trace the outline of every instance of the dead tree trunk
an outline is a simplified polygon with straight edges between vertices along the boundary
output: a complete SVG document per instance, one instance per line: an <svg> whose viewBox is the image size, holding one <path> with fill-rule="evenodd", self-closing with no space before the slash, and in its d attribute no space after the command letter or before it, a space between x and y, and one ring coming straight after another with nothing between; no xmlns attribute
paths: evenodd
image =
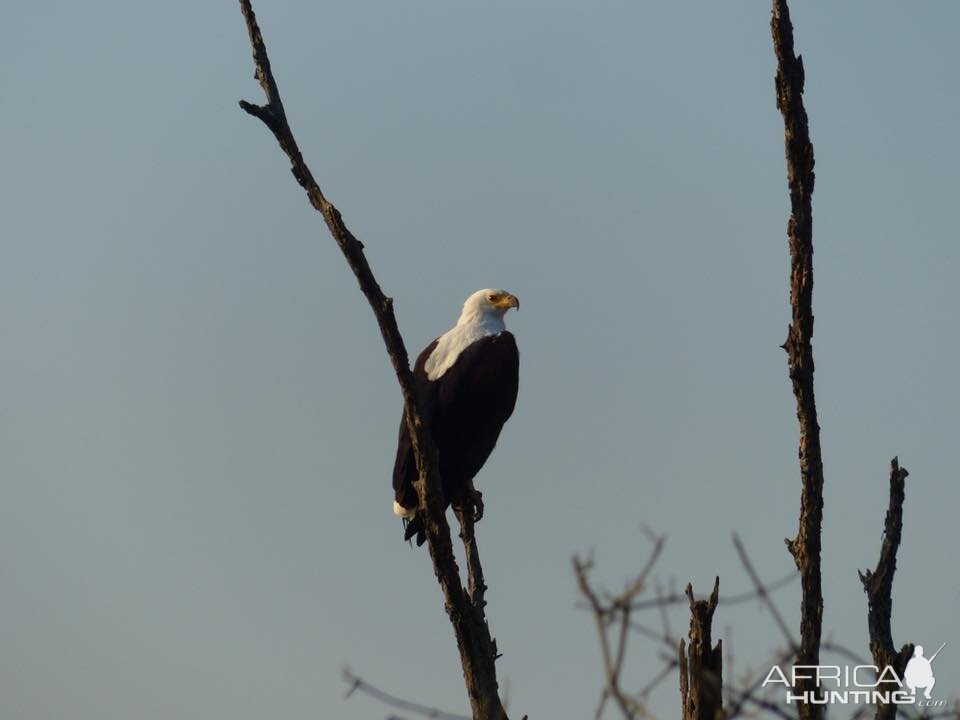
<svg viewBox="0 0 960 720"><path fill-rule="evenodd" d="M814 157L803 100L804 74L802 58L794 54L793 31L786 0L773 0L771 28L777 62L776 87L777 106L784 119L786 165L791 204L788 235L791 260L790 293L792 316L785 345L800 429L799 454L801 477L801 510L797 537L786 542L801 575L802 591L801 616L801 639L796 661L798 665L818 665L821 640L823 604L821 581L821 531L823 508L823 471L814 384L812 288L813 284L812 204L814 184ZM798 706L802 720L814 720L822 716L822 705L802 703ZM796 691L817 693L815 680L801 680Z"/></svg>
<svg viewBox="0 0 960 720"><path fill-rule="evenodd" d="M719 599L719 578L717 578L712 592L708 600L695 600L691 584L687 584L686 593L689 603L691 616L688 636L689 645L681 639L679 649L680 691L681 696L682 720L717 720L723 717L722 694L722 641L718 640L716 646L712 646L712 618Z"/></svg>
<svg viewBox="0 0 960 720"><path fill-rule="evenodd" d="M896 556L901 541L905 480L909 473L905 468L901 468L896 457L891 462L889 485L889 503L884 525L884 533L879 560L874 570L858 573L868 598L868 623L871 653L875 665L882 671L887 666L893 667L899 677L903 677L906 665L914 650L913 644L905 644L898 653L894 647L891 628L892 606L892 588L896 565ZM877 703L876 720L893 720L898 712L895 704ZM898 690L899 686L892 680L887 684L881 683L878 689L882 691Z"/></svg>

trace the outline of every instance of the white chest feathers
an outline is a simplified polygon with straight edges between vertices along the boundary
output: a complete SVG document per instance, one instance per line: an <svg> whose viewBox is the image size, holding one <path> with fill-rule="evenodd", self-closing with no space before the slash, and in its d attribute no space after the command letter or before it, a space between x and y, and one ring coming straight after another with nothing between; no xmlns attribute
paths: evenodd
<svg viewBox="0 0 960 720"><path fill-rule="evenodd" d="M506 327L502 317L490 315L472 317L468 319L461 318L461 322L440 337L435 348L426 361L425 370L427 377L430 381L436 381L455 363L461 352L475 342L484 338L505 331Z"/></svg>

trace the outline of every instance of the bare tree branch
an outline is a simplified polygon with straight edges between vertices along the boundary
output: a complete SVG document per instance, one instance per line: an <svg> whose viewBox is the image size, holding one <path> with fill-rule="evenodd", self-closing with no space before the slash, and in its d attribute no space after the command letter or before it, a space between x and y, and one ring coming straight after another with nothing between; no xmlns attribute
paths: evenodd
<svg viewBox="0 0 960 720"><path fill-rule="evenodd" d="M773 712L779 716L791 720L795 720L795 716L793 716L777 704L771 702L765 698L760 697L763 691L762 685L767 673L763 673L756 676L752 682L746 682L739 688L724 687L724 692L728 702L728 709L726 715L726 720L731 720L745 714L745 707L750 705ZM791 648L778 654L769 662L767 666L780 665L792 659L795 655L795 650Z"/></svg>
<svg viewBox="0 0 960 720"><path fill-rule="evenodd" d="M289 160L294 177L306 193L311 204L322 216L357 280L374 313L403 396L405 418L410 434L419 475L416 484L421 514L424 518L430 554L444 597L446 610L455 633L474 720L504 720L506 715L499 698L495 669L496 647L490 635L481 603L470 602L463 588L454 556L441 493L436 452L423 419L423 412L415 391L407 353L394 316L392 299L384 295L371 270L364 253L362 244L345 225L337 208L326 199L303 158L289 125L265 46L250 0L240 0L240 7L245 20L252 49L256 76L264 92L267 104L259 105L240 100L240 108L261 120L272 132ZM468 543L468 554L473 553L471 576L478 574L479 558L476 548Z"/></svg>
<svg viewBox="0 0 960 720"><path fill-rule="evenodd" d="M586 600L580 605L591 611L598 631L605 681L595 715L599 719L611 699L624 719L652 717L644 703L652 690L680 667L682 683L686 681L689 694L690 660L680 660L678 652L679 639L671 634L667 607L676 603L674 593L664 595L659 583L654 583L654 598L642 598L649 585L648 578L664 544L664 539L651 533L654 549L637 576L626 583L623 591L617 594L599 591L590 583L589 573L593 566L592 560L573 559L575 573L580 591ZM774 712L780 717L791 718L790 713L778 707L768 697L771 691L760 687L766 673L754 679L752 675L735 687L725 687L722 682L722 653L718 643L708 667L700 663L705 682L701 683L705 690L716 688L730 704L730 709L724 713L721 701L711 701L711 705L701 702L699 707L719 709L724 720L748 715L747 708L757 712ZM625 655L627 639L623 632L624 615L630 630L653 641L660 648L659 657L663 664L638 693L631 693L624 689L622 668L626 664ZM752 590L723 598L719 597L719 586L715 587L711 597L705 600L692 600L689 586L683 596L684 602L695 611L725 604L739 603L759 598L771 606L770 594L775 587L781 587L800 575L796 571L770 585L761 582L745 554L742 544L735 538L735 543L754 585ZM660 619L659 630L639 621L636 614L643 611L656 611ZM790 650L773 658L773 664L781 664L795 657L796 643L789 640ZM774 605L772 612L776 618L779 614ZM685 642L683 647L693 649ZM697 637L705 637L701 631Z"/></svg>
<svg viewBox="0 0 960 720"><path fill-rule="evenodd" d="M871 653L875 664L879 669L889 665L893 667L899 677L903 676L904 670L914 648L912 644L905 644L898 653L894 647L891 628L892 606L892 588L896 565L896 556L900 544L902 531L903 505L905 498L905 480L909 474L907 470L899 466L898 460L895 456L891 462L889 482L889 504L885 519L884 532L879 559L875 569L858 573L868 598L868 623ZM897 712L897 705L878 702L876 712L876 720L893 720Z"/></svg>
<svg viewBox="0 0 960 720"><path fill-rule="evenodd" d="M641 700L623 690L621 681L630 629L638 629L631 621L632 604L637 596L645 590L648 577L663 548L664 538L647 533L652 537L654 546L644 566L636 577L628 583L623 592L604 601L590 584L588 576L593 561L573 557L572 562L579 589L587 601L594 618L600 643L605 682L595 715L598 720L601 716L608 700L613 699L625 720L648 716L647 709ZM615 626L615 640L611 640L610 626Z"/></svg>
<svg viewBox="0 0 960 720"><path fill-rule="evenodd" d="M785 710L782 706L775 702L759 697L754 693L745 692L743 693L733 693L733 697L738 700L738 705L735 712L731 712L727 717L728 720L738 716L744 714L743 707L749 705L753 705L759 709L770 713L784 720L795 720L795 717Z"/></svg>
<svg viewBox="0 0 960 720"><path fill-rule="evenodd" d="M804 665L818 665L822 629L823 600L821 582L821 531L823 508L823 471L818 421L814 390L814 364L812 346L814 319L812 308L813 271L812 214L812 195L814 188L814 157L803 100L804 74L802 58L794 54L793 30L786 0L772 0L771 30L777 62L776 87L777 106L783 116L785 131L785 151L791 206L788 234L791 260L790 287L792 318L785 344L800 428L799 455L802 485L799 527L796 539L785 541L801 574L802 595L801 610L801 637L797 663ZM800 705L801 720L815 720L822 716L822 705L804 703ZM802 681L798 690L816 692L816 683L813 679Z"/></svg>
<svg viewBox="0 0 960 720"><path fill-rule="evenodd" d="M461 528L460 535L465 547L468 577L467 592L470 602L482 618L486 603L484 596L487 588L485 584L482 566L480 562L474 531L474 514L470 506L456 506L455 512ZM491 639L494 654L496 655L496 641Z"/></svg>
<svg viewBox="0 0 960 720"><path fill-rule="evenodd" d="M687 595L673 592L668 594L658 596L651 599L637 600L632 605L632 610L642 610L654 608L663 608L671 605L688 604ZM761 597L756 586L751 590L727 596L721 596L718 601L718 606L735 605L754 600ZM763 586L763 591L768 595L790 584L800 576L795 570L769 584Z"/></svg>
<svg viewBox="0 0 960 720"><path fill-rule="evenodd" d="M470 720L466 716L442 711L435 708L408 701L378 688L367 682L346 668L342 669L342 677L350 686L345 696L347 698L358 691L370 696L394 709L414 713L435 720Z"/></svg>
<svg viewBox="0 0 960 720"><path fill-rule="evenodd" d="M768 589L763 585L747 554L745 549L738 535L734 534L733 542L743 565L755 587L756 595L765 603L780 631L783 635L789 647L796 653L798 648L793 635L775 604L771 600Z"/></svg>

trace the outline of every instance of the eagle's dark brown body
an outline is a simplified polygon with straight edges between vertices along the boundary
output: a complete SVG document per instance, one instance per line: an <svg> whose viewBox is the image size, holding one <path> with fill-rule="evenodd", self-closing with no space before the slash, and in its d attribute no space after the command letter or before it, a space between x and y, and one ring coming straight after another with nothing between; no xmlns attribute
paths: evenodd
<svg viewBox="0 0 960 720"><path fill-rule="evenodd" d="M425 366L438 341L432 343L419 355L414 368L414 380L422 399L425 419L439 454L442 488L447 506L465 492L492 452L504 424L513 412L518 390L519 356L514 336L509 332L503 331L475 341L464 349L449 368L435 380L428 379ZM413 483L418 477L406 422L401 418L398 446L393 475L393 484L396 502L404 508L416 508L419 502ZM406 526L405 539L416 536L418 546L424 542L425 536L420 517L413 517Z"/></svg>

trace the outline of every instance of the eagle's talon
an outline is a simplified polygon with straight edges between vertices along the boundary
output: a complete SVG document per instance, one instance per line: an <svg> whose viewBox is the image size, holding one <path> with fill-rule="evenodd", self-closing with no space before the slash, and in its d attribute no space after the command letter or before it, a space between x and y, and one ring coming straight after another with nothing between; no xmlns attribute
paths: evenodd
<svg viewBox="0 0 960 720"><path fill-rule="evenodd" d="M474 488L471 488L468 492L468 499L473 508L473 521L478 522L482 517L484 513L484 504L482 500L482 493Z"/></svg>
<svg viewBox="0 0 960 720"><path fill-rule="evenodd" d="M473 523L478 522L482 517L484 513L484 504L482 500L482 493L474 488L472 484L464 489L462 494L454 504L454 508L458 514L470 517Z"/></svg>

